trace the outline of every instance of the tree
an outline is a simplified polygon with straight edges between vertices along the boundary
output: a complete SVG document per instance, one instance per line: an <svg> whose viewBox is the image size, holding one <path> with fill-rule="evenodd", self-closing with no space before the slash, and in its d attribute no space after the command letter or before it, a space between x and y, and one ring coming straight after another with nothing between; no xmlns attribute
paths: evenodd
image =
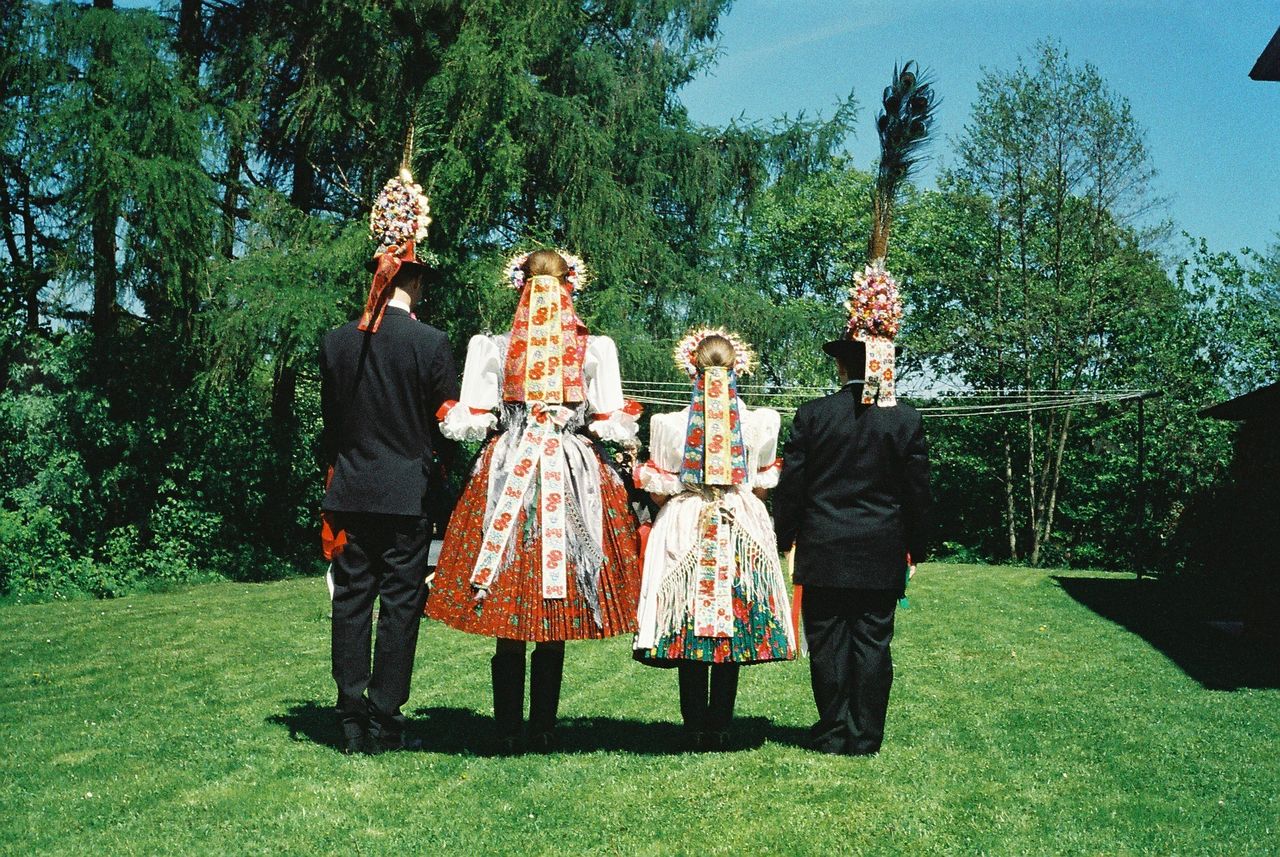
<svg viewBox="0 0 1280 857"><path fill-rule="evenodd" d="M50 144L49 129L44 119L56 96L57 61L44 49L44 33L24 6L13 9L0 20L0 231L4 248L2 306L4 319L21 319L21 325L4 333L34 333L40 328L42 312L41 296L58 268L57 257L63 245L57 226L61 190L51 163L55 160Z"/></svg>
<svg viewBox="0 0 1280 857"><path fill-rule="evenodd" d="M955 281L928 310L929 321L948 319L968 341L940 364L975 386L1080 390L1110 383L1100 369L1107 356L1116 317L1136 301L1123 259L1129 245L1145 239L1135 231L1136 218L1155 204L1148 189L1153 172L1140 130L1124 98L1112 92L1092 65L1073 66L1058 44L1039 43L1034 68L1021 63L1012 72L988 72L979 83L979 96L958 147L960 165L946 177L946 186L973 210L975 201L987 221L978 231L990 237L981 267L969 281ZM1006 509L1010 555L1037 563L1053 532L1063 465L1074 414L1069 410L1026 414L1021 430L1025 447L1018 461L1012 427L1004 434Z"/></svg>

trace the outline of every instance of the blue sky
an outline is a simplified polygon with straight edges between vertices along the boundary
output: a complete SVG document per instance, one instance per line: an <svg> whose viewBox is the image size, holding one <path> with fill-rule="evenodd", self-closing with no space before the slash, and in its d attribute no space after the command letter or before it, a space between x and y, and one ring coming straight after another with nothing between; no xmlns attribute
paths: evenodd
<svg viewBox="0 0 1280 857"><path fill-rule="evenodd" d="M1115 92L1129 99L1136 119L1145 128L1156 175L1155 190L1170 201L1162 214L1193 235L1206 237L1214 249L1235 250L1247 245L1263 250L1280 239L1280 82L1254 82L1247 74L1280 23L1280 3L1245 0L1198 2L1123 0L905 0L895 3L862 0L739 0L721 21L720 58L713 69L680 91L694 121L719 125L739 116L762 121L784 113L831 114L835 102L852 89L861 108L856 133L848 148L860 166L870 166L875 158L874 111L895 62L915 58L933 71L943 101L936 125L933 163L921 174L924 184L952 156L949 141L963 132L983 69L1011 70L1020 55L1030 60L1036 40L1053 36L1065 46L1073 63L1092 62Z"/></svg>

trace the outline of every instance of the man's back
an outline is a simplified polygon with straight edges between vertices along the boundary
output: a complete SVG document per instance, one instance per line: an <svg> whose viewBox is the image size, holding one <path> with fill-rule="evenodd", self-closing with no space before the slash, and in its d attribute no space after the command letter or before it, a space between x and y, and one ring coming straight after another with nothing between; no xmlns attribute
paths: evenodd
<svg viewBox="0 0 1280 857"><path fill-rule="evenodd" d="M444 401L458 398L457 374L447 339L442 331L414 320L406 310L388 306L378 332L372 334L361 332L354 321L327 333L321 348L322 404L324 423L324 456L334 467L334 475L323 502L325 511L410 515L421 515L431 466L436 411Z"/></svg>
<svg viewBox="0 0 1280 857"><path fill-rule="evenodd" d="M785 445L783 474L773 501L779 546L796 544L795 583L871 589L897 589L903 586L907 552L922 558L926 549L924 524L929 505L927 450L919 413L909 406L882 407L861 405L855 386L848 386L832 395L806 403L797 412L789 441Z"/></svg>

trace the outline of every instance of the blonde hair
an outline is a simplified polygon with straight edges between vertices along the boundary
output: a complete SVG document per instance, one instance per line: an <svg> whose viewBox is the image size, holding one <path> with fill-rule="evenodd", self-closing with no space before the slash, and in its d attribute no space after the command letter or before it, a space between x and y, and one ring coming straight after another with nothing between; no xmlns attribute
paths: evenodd
<svg viewBox="0 0 1280 857"><path fill-rule="evenodd" d="M717 334L712 334L703 338L694 351L693 360L696 367L700 371L713 367L733 368L736 360L736 352L731 342L724 337Z"/></svg>

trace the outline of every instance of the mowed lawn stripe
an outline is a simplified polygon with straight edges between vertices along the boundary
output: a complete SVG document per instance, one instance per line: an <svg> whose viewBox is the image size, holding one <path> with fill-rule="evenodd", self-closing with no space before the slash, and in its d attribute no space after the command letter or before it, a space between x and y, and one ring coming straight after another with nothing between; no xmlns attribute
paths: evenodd
<svg viewBox="0 0 1280 857"><path fill-rule="evenodd" d="M4 741L0 851L7 853L418 853L517 854L958 853L1274 853L1280 837L1280 691L1273 681L1227 690L1208 689L1154 643L1090 609L1067 591L1071 581L1131 587L1136 599L1149 590L1126 576L998 567L925 565L911 587L912 607L898 614L895 682L885 750L878 758L856 759L817 756L800 747L813 717L806 662L744 669L731 752L711 756L681 753L675 674L634 663L626 639L569 644L562 709L563 753L515 758L489 756L491 641L424 623L410 704L431 752L351 759L336 753L328 659L328 605L322 580L300 579L268 584L220 584L112 600L0 607L5 657L0 673L0 736Z"/></svg>

